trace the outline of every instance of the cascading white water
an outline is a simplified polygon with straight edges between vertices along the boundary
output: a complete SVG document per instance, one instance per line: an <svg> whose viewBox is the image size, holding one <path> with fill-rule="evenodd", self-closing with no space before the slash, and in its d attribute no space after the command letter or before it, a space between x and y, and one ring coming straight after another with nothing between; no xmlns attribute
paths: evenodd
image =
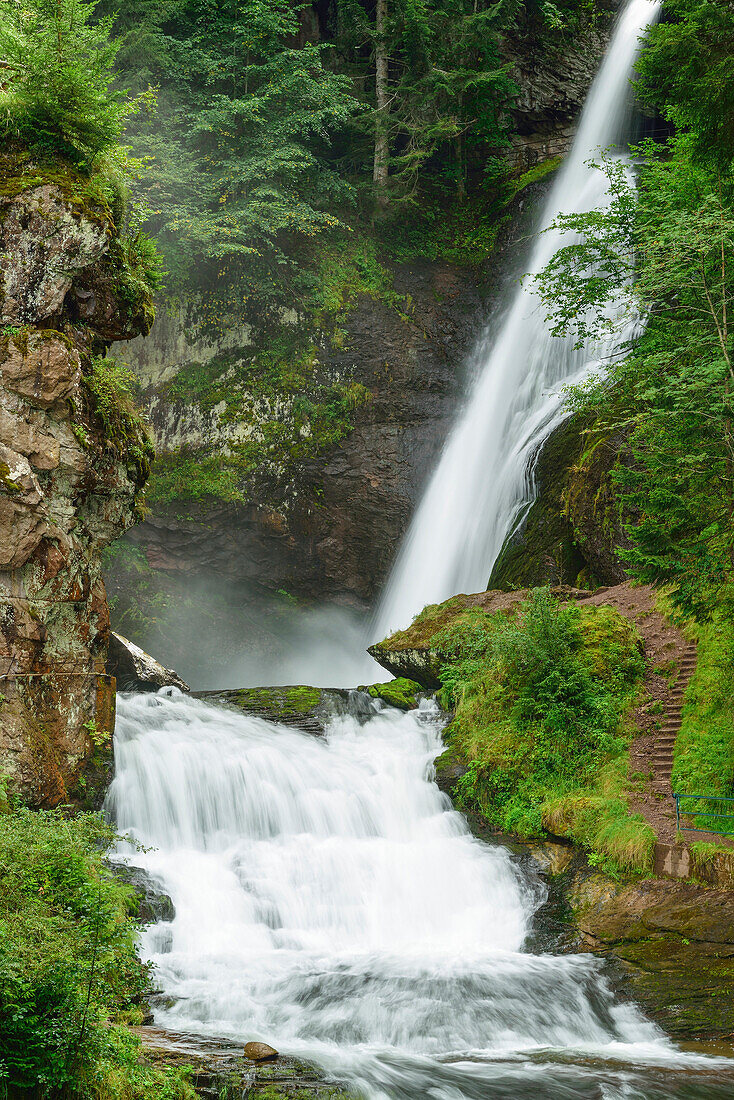
<svg viewBox="0 0 734 1100"><path fill-rule="evenodd" d="M143 953L157 964L156 980L168 1006L158 1009L155 1022L174 1029L268 1041L282 1051L308 1056L357 1086L369 1100L433 1098L627 1098L657 1100L727 1097L707 1072L707 1091L676 1091L669 1072L682 1058L637 1009L614 999L594 956L532 955L521 950L543 890L515 869L505 848L479 843L431 780L431 763L442 747L437 712L429 704L407 715L388 708L363 721L347 713L334 719L323 740L174 693L120 697L115 745L117 768L108 806L122 829L146 848L129 857L159 882L175 904L175 920L152 925L142 936ZM642 1086L640 1071L628 1062L648 1065Z"/></svg>
<svg viewBox="0 0 734 1100"><path fill-rule="evenodd" d="M488 333L475 353L472 368L473 384L464 410L453 429L402 546L376 617L375 637L407 624L428 603L439 602L459 592L472 592L483 589L503 545L533 496L532 463L543 443L566 415L561 390L564 384L576 383L610 357L631 333L634 320L617 336L601 345L574 349L575 339L551 337L541 304L527 281L520 285L496 334ZM627 109L629 81L640 46L640 36L660 11L660 0L628 0L601 68L589 93L571 153L554 184L540 222L540 233L527 268L529 276L541 272L561 245L571 243L571 237L550 229L559 214L601 209L609 203L605 176L586 163L619 140Z"/></svg>

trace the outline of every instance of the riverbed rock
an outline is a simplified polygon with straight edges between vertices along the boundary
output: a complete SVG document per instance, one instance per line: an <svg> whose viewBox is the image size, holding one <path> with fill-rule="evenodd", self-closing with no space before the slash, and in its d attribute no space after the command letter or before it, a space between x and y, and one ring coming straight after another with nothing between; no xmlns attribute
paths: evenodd
<svg viewBox="0 0 734 1100"><path fill-rule="evenodd" d="M244 1053L247 1058L258 1063L274 1060L278 1058L278 1051L274 1048L267 1044L262 1042L253 1041L245 1044L244 1049Z"/></svg>
<svg viewBox="0 0 734 1100"><path fill-rule="evenodd" d="M164 891L161 883L143 868L123 863L116 863L111 866L115 876L135 890L138 898L137 911L137 919L144 924L159 922L171 922L175 917L175 909L172 899Z"/></svg>
<svg viewBox="0 0 734 1100"><path fill-rule="evenodd" d="M198 1095L208 1100L240 1100L262 1096L263 1100L357 1100L344 1087L329 1078L313 1064L294 1058L282 1055L270 1061L252 1063L243 1056L242 1045L229 1040L169 1031L161 1028L145 1026L133 1029L142 1040L144 1059L152 1065L188 1066L192 1068L191 1082Z"/></svg>
<svg viewBox="0 0 734 1100"><path fill-rule="evenodd" d="M104 671L110 617L101 572L101 551L136 520L138 495L146 477L151 446L144 426L130 414L124 432L115 436L111 405L102 417L90 381L93 357L103 354L110 321L90 306L83 327L78 327L70 299L80 281L123 279L118 239L110 214L88 190L88 181L60 165L53 183L39 183L39 174L53 169L36 164L31 153L6 142L0 155L3 192L0 198L0 566L0 769L12 790L36 807L71 802L85 807L99 806L110 773L114 716L114 680ZM149 328L150 298L133 309L127 296L115 320L116 332L131 337Z"/></svg>
<svg viewBox="0 0 734 1100"><path fill-rule="evenodd" d="M117 679L117 691L155 691L162 687L173 686L184 692L189 692L189 687L175 671L167 668L127 638L115 632L110 632L106 671Z"/></svg>
<svg viewBox="0 0 734 1100"><path fill-rule="evenodd" d="M336 714L349 712L365 719L375 713L369 698L359 699L360 693L346 689L334 689L316 688L304 685L286 686L215 690L193 692L194 696L211 703L236 709L240 712L319 736L323 735L330 720Z"/></svg>

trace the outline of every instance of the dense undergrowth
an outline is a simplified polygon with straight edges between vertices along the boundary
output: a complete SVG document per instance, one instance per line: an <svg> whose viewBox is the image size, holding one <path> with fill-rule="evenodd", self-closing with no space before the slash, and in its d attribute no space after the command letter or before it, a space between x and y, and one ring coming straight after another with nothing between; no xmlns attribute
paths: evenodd
<svg viewBox="0 0 734 1100"><path fill-rule="evenodd" d="M95 1100L192 1100L194 1093L182 1069L152 1069L140 1061L140 1043L126 1025L142 1022L141 1000L149 985L149 971L136 956L133 891L115 878L104 860L115 836L96 814L67 817L61 812L35 811L4 805L0 813L0 1095Z"/></svg>
<svg viewBox="0 0 734 1100"><path fill-rule="evenodd" d="M537 589L517 608L508 612L465 611L434 635L430 644L442 653L440 701L455 714L446 732L447 750L443 763L462 763L468 769L457 785L458 801L466 809L479 811L495 828L520 835L541 835L545 828L575 838L612 870L650 870L655 834L640 818L629 815L625 794L631 785L627 772L627 747L630 735L625 723L627 711L636 698L643 669L642 644L635 628L613 609L564 604L545 589Z"/></svg>

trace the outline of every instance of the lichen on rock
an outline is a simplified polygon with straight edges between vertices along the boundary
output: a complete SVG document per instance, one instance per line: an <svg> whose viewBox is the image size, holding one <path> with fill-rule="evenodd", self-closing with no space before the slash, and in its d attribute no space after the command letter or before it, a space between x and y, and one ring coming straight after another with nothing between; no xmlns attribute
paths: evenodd
<svg viewBox="0 0 734 1100"><path fill-rule="evenodd" d="M152 300L140 290L140 308L115 310L112 294L89 291L89 287L111 286L117 230L104 203L86 194L87 181L62 164L56 181L43 182L44 166L36 166L30 157L15 149L0 156L0 169L14 167L0 196L0 768L12 787L31 804L50 806L71 800L83 805L99 804L110 768L115 682L104 670L110 620L99 560L100 551L134 522L146 470L135 451L151 447L141 419L125 440L110 438L98 395L88 382L110 338L146 331ZM87 303L84 317L78 307L79 299Z"/></svg>

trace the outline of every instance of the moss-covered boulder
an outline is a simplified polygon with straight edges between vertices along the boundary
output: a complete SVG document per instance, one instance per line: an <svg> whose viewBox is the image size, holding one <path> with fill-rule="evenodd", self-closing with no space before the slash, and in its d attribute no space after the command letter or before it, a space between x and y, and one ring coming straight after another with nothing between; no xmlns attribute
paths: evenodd
<svg viewBox="0 0 734 1100"><path fill-rule="evenodd" d="M560 426L551 436L538 456L534 471L536 498L503 547L489 578L488 587L506 589L547 584L565 584L591 587L621 583L627 576L618 551L628 545L623 523L631 517L622 516L612 476L615 467L629 460L624 431L603 431L574 416Z"/></svg>
<svg viewBox="0 0 734 1100"><path fill-rule="evenodd" d="M415 709L418 705L418 695L421 691L421 685L415 681L402 677L387 682L362 687L358 689L365 692L373 698L380 699L388 706L403 710Z"/></svg>
<svg viewBox="0 0 734 1100"><path fill-rule="evenodd" d="M335 713L343 712L349 702L350 691L340 689L324 689L301 685L292 686L264 687L200 692L194 693L197 697L236 709L246 714L293 727L308 733L322 735L329 720Z"/></svg>
<svg viewBox="0 0 734 1100"><path fill-rule="evenodd" d="M479 593L457 595L440 604L427 606L414 620L410 626L369 647L367 652L395 677L411 679L426 689L435 690L441 686L440 673L449 656L444 643L447 633L470 619L476 619L477 613L491 616L498 612L509 612L515 610L529 593L525 589L511 592L493 590ZM565 599L586 597L589 592L564 586L557 586L552 589L553 594Z"/></svg>

